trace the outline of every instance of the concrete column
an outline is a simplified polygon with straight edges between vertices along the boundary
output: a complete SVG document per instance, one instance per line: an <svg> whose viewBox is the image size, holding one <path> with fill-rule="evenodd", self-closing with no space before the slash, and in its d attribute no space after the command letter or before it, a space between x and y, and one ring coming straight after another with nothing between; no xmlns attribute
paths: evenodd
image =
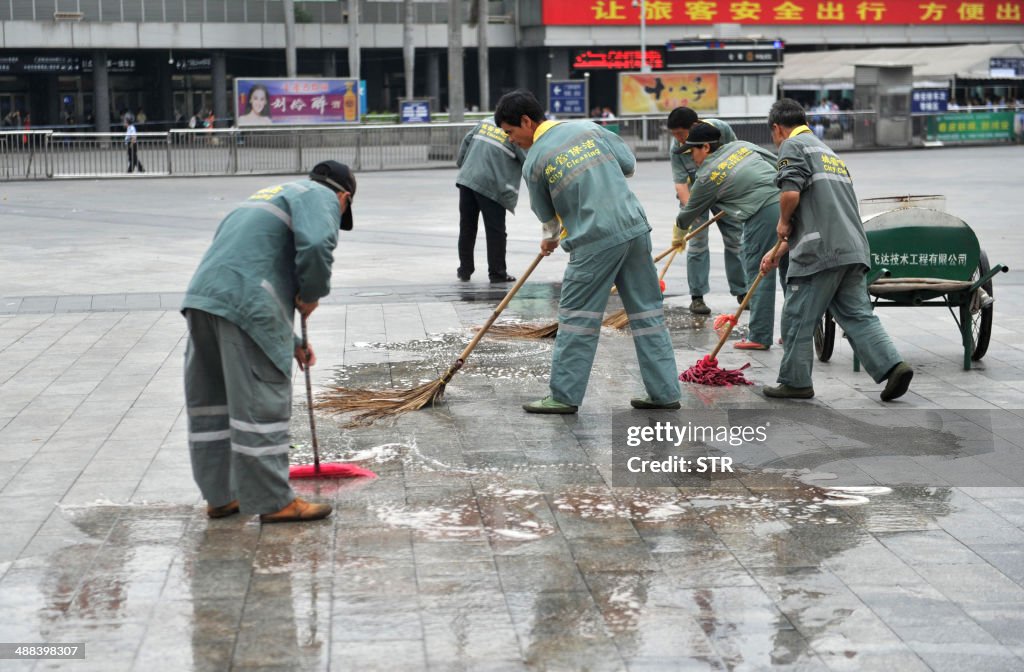
<svg viewBox="0 0 1024 672"><path fill-rule="evenodd" d="M448 98L449 122L462 122L464 118L465 99L463 54L462 39L462 15L461 8L462 0L448 0Z"/></svg>
<svg viewBox="0 0 1024 672"><path fill-rule="evenodd" d="M359 40L360 25L359 10L359 0L348 0L349 46L348 44L349 78L361 79L360 47Z"/></svg>
<svg viewBox="0 0 1024 672"><path fill-rule="evenodd" d="M229 114L227 103L226 56L223 51L214 51L211 58L213 107L216 120L215 127L226 127Z"/></svg>
<svg viewBox="0 0 1024 672"><path fill-rule="evenodd" d="M293 78L297 77L297 61L295 39L295 25L294 4L294 0L283 0L282 5L284 15L285 37L286 77Z"/></svg>
<svg viewBox="0 0 1024 672"><path fill-rule="evenodd" d="M489 0L477 0L479 9L478 14L478 73L480 97L479 105L482 111L491 109L490 92L489 57L489 50L487 38L487 33L489 21Z"/></svg>
<svg viewBox="0 0 1024 672"><path fill-rule="evenodd" d="M403 53L405 84L405 98L411 100L414 96L415 70L415 53L414 32L415 6L413 0L404 0L403 35Z"/></svg>
<svg viewBox="0 0 1024 672"><path fill-rule="evenodd" d="M93 115L96 132L110 132L110 99L109 82L107 68L107 52L103 50L95 50L92 55L93 61Z"/></svg>
<svg viewBox="0 0 1024 672"><path fill-rule="evenodd" d="M549 61L550 63L550 70L553 79L558 80L569 79L570 67L570 57L568 49L551 49Z"/></svg>

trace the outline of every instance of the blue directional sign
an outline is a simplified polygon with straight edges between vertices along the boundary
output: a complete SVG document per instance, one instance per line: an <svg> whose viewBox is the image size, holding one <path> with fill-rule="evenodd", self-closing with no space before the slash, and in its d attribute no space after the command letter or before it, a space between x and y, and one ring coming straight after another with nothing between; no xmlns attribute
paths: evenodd
<svg viewBox="0 0 1024 672"><path fill-rule="evenodd" d="M588 93L587 80L548 80L548 111L557 117L568 116L588 116Z"/></svg>
<svg viewBox="0 0 1024 672"><path fill-rule="evenodd" d="M425 100L409 100L401 102L400 123L425 123L430 122L430 117L429 102Z"/></svg>

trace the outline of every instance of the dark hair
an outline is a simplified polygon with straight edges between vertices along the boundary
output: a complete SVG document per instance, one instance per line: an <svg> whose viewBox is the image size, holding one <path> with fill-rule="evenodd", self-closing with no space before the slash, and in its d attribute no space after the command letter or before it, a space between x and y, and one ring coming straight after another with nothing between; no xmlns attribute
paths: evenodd
<svg viewBox="0 0 1024 672"><path fill-rule="evenodd" d="M774 103L769 111L768 122L770 126L775 124L787 128L793 128L807 124L806 115L802 106L795 100L788 98L782 98Z"/></svg>
<svg viewBox="0 0 1024 672"><path fill-rule="evenodd" d="M686 107L676 107L668 116L667 126L670 130L679 129L690 129L694 123L698 121L698 114L690 108Z"/></svg>
<svg viewBox="0 0 1024 672"><path fill-rule="evenodd" d="M266 104L258 116L270 117L270 96L267 87L263 84L257 83L250 88L246 97L246 114L253 112L251 100L254 92L261 90L265 93Z"/></svg>
<svg viewBox="0 0 1024 672"><path fill-rule="evenodd" d="M494 115L495 123L499 126L503 123L517 127L521 126L521 119L524 115L533 121L539 123L545 120L544 110L533 93L520 89L505 94L500 98L496 106Z"/></svg>

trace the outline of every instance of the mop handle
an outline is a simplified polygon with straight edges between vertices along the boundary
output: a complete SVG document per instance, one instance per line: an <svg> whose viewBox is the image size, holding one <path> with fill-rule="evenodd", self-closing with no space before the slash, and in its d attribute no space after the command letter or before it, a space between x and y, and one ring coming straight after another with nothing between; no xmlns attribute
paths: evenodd
<svg viewBox="0 0 1024 672"><path fill-rule="evenodd" d="M467 360L470 354L482 338L507 306L518 291L526 281L530 275L545 256L543 253L539 253L514 286L512 287L484 325L479 329L474 337L462 352L459 357L459 367Z"/></svg>
<svg viewBox="0 0 1024 672"><path fill-rule="evenodd" d="M747 291L732 320L729 321L725 332L722 336L717 346L711 354L709 359L714 360L724 345L734 326L752 298L754 292L766 274L762 271L758 275ZM771 252L773 260L784 240L780 238L772 249Z"/></svg>
<svg viewBox="0 0 1024 672"><path fill-rule="evenodd" d="M311 376L308 363L308 341L307 320L306 316L300 314L301 318L301 331L302 337L301 346L307 357L307 363L303 367L305 374L305 381L307 397L307 403L314 456L314 469L315 473L320 473L320 463L318 441L315 423L311 382Z"/></svg>

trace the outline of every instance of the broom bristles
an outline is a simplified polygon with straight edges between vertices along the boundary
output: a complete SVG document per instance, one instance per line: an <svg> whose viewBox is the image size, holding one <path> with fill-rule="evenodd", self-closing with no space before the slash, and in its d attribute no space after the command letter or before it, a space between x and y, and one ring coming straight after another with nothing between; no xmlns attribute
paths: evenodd
<svg viewBox="0 0 1024 672"><path fill-rule="evenodd" d="M492 326L488 333L493 336L501 338L514 338L537 339L552 338L557 334L558 326L558 322L552 322L552 323L540 325L532 324L497 324Z"/></svg>
<svg viewBox="0 0 1024 672"><path fill-rule="evenodd" d="M330 391L321 395L315 404L315 409L334 414L358 412L352 419L341 426L347 428L366 427L384 416L394 416L421 409L442 399L446 381L439 379L408 390L373 390L336 387Z"/></svg>
<svg viewBox="0 0 1024 672"><path fill-rule="evenodd" d="M624 329L629 323L628 315L624 309L620 309L606 317L602 322L602 326L618 329Z"/></svg>

